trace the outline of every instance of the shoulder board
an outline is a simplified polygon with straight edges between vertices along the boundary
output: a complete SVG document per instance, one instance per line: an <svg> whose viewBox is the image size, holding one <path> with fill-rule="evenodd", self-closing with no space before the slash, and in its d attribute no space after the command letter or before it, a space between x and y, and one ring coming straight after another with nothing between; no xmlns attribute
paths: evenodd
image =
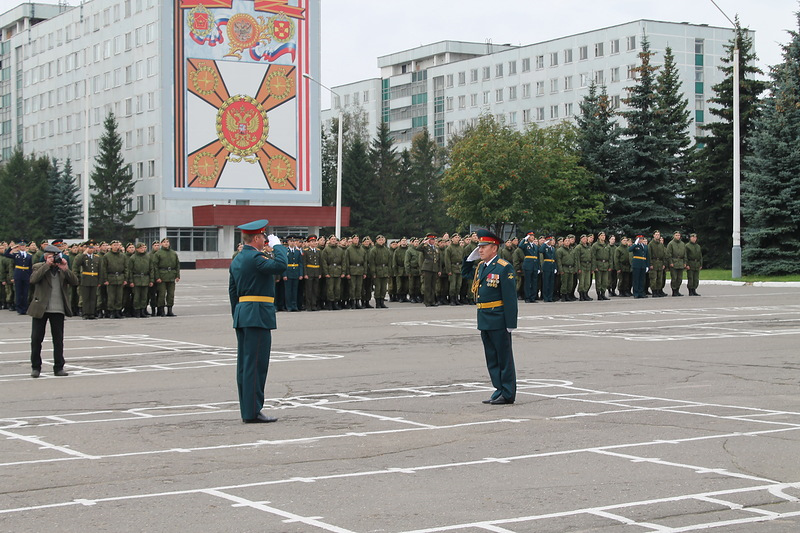
<svg viewBox="0 0 800 533"><path fill-rule="evenodd" d="M501 258L498 259L498 264L502 266L508 266L509 264L509 262Z"/></svg>

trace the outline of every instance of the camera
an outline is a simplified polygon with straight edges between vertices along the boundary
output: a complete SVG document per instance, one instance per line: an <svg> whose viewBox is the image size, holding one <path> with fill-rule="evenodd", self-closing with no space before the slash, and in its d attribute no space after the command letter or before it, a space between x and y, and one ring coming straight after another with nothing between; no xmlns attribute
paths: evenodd
<svg viewBox="0 0 800 533"><path fill-rule="evenodd" d="M54 255L52 263L55 265L57 265L63 262L65 260L59 255Z"/></svg>

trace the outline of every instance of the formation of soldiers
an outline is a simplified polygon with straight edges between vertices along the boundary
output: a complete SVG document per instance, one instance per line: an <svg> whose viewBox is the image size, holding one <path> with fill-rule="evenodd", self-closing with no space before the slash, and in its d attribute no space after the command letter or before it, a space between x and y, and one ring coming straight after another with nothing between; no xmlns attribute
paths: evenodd
<svg viewBox="0 0 800 533"><path fill-rule="evenodd" d="M145 242L123 244L118 240L98 243L94 240L70 245L59 239L49 243L45 240L40 246L33 242L0 242L0 308L25 314L28 302L28 283L31 265L44 260L42 249L48 244L58 247L61 251L59 255L78 277L79 287L70 287L73 315L89 320L99 318L120 319L126 317L145 318L149 316L177 316L173 313L175 285L180 279L180 263L177 253L171 249L169 239L153 242L149 251Z"/></svg>
<svg viewBox="0 0 800 533"><path fill-rule="evenodd" d="M461 277L461 264L478 245L477 233L465 236L429 234L422 238L404 238L388 243L384 235L346 238L309 236L305 238L291 236L284 240L288 250L288 267L276 289L276 306L279 311L309 311L374 308L386 308L387 294L389 302L423 303L429 307L444 305L456 306L474 303L469 281ZM634 251L634 238L610 236L607 240L605 233L560 237L536 235L530 231L522 240L508 239L500 249L500 256L512 264L517 274L517 291L519 299L527 302L584 301L596 300L588 294L593 284L597 300L632 296L634 263L643 263L649 277L649 289L644 296L664 297L665 275L669 270L673 296L682 296L683 273L687 273L689 294L696 297L702 263L702 252L694 233L688 243L683 242L680 232L675 232L671 241L665 245L659 231L655 231L649 247L644 245L643 251Z"/></svg>

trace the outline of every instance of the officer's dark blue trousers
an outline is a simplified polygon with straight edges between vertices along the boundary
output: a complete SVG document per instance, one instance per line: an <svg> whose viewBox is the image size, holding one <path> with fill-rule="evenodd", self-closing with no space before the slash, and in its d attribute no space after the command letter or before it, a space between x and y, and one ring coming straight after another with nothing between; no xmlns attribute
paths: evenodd
<svg viewBox="0 0 800 533"><path fill-rule="evenodd" d="M512 348L511 333L504 329L499 330L481 330L481 337L483 342L487 367L492 384L496 390L490 398L495 399L502 395L506 400L514 402L516 394L516 376Z"/></svg>
<svg viewBox="0 0 800 533"><path fill-rule="evenodd" d="M15 303L16 311L20 314L26 314L28 306L28 296L30 284L30 275L16 275L14 279Z"/></svg>
<svg viewBox="0 0 800 533"><path fill-rule="evenodd" d="M256 418L263 407L264 401L264 392L268 370L271 346L271 330L263 328L236 328L237 344L237 383L241 416L243 420Z"/></svg>
<svg viewBox="0 0 800 533"><path fill-rule="evenodd" d="M545 264L542 269L542 299L546 302L552 302L553 298L555 281L555 267ZM554 265L554 263L550 263L550 265Z"/></svg>
<svg viewBox="0 0 800 533"><path fill-rule="evenodd" d="M646 288L645 284L646 276L646 268L633 268L632 280L633 284L633 291L634 297L646 297Z"/></svg>
<svg viewBox="0 0 800 533"><path fill-rule="evenodd" d="M283 281L283 283L285 290L285 306L289 311L298 310L299 280L295 278L289 278Z"/></svg>
<svg viewBox="0 0 800 533"><path fill-rule="evenodd" d="M532 301L536 299L538 294L539 279L538 269L534 270L524 270L524 292L526 301Z"/></svg>

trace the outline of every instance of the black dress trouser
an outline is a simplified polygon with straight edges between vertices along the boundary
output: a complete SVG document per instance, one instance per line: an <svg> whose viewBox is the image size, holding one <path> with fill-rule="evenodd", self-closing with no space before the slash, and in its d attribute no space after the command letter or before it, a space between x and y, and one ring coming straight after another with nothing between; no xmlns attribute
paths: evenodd
<svg viewBox="0 0 800 533"><path fill-rule="evenodd" d="M41 370L42 362L41 356L42 344L45 334L47 321L50 322L51 333L53 344L54 372L62 370L65 364L63 352L64 348L64 329L65 315L62 313L45 313L42 318L32 318L31 346L31 363L32 369Z"/></svg>

